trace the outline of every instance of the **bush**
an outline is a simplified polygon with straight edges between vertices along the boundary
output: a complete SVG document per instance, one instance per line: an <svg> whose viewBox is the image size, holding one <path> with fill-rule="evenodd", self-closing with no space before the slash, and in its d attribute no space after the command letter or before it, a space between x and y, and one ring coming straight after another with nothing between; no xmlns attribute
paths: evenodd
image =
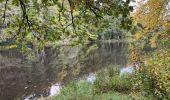
<svg viewBox="0 0 170 100"><path fill-rule="evenodd" d="M146 64L145 65L143 64L140 70L136 73L135 77L132 78L133 84L136 84L138 88L141 91L145 94L152 95L156 99L170 99L170 66L170 50L166 49L162 49L155 51L149 59L148 59ZM133 88L134 90L136 89L134 88Z"/></svg>
<svg viewBox="0 0 170 100"><path fill-rule="evenodd" d="M105 93L115 91L115 92L126 93L130 93L132 85L130 80L129 79L130 76L125 77L127 76L120 77L119 72L119 71L113 68L110 68L104 71L102 71L97 74L97 78L95 82L94 83L93 89L95 92L96 93Z"/></svg>
<svg viewBox="0 0 170 100"><path fill-rule="evenodd" d="M93 84L88 83L85 81L79 81L81 82L76 83L78 82L72 82L65 86L61 91L59 95L54 98L50 98L53 100L131 100L129 96L124 94L119 93L112 91L114 92L107 93L95 94L94 91L92 91Z"/></svg>
<svg viewBox="0 0 170 100"><path fill-rule="evenodd" d="M132 98L140 100L151 100L150 98L144 97L141 95L139 91L137 91L136 90L135 95L129 95L133 92L132 90L134 86L135 86L131 80L136 78L132 78L132 75L122 76L119 75L119 71L117 69L113 68L109 68L109 69L102 70L96 74L96 80L94 83L90 83L85 80L75 81L71 82L62 88L61 93L54 98L56 100L131 100ZM135 75L137 74L132 74ZM138 74L137 76L139 76Z"/></svg>
<svg viewBox="0 0 170 100"><path fill-rule="evenodd" d="M69 84L64 87L63 88L60 93L56 98L58 100L87 100L86 98L88 98L88 100L93 100L92 99L92 93L91 88L92 84L91 86L90 83L83 81L78 82L78 83L75 81L69 83L67 83Z"/></svg>

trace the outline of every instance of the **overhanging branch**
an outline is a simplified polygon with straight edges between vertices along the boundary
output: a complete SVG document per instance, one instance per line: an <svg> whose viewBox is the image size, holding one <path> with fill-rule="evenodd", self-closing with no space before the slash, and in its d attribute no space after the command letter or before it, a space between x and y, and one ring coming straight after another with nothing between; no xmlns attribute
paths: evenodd
<svg viewBox="0 0 170 100"><path fill-rule="evenodd" d="M70 8L71 18L73 28L73 32L76 33L74 20L73 11L73 7L72 9L73 6L71 0L68 0Z"/></svg>
<svg viewBox="0 0 170 100"><path fill-rule="evenodd" d="M6 16L6 12L7 8L8 0L6 0L5 4L5 8L3 16L3 23L2 24L6 23L5 22Z"/></svg>
<svg viewBox="0 0 170 100"><path fill-rule="evenodd" d="M26 6L22 0L18 0L20 1L20 5L23 13L23 21L24 23L26 19L26 26L27 24L30 30L31 24L29 20L28 15L26 10Z"/></svg>

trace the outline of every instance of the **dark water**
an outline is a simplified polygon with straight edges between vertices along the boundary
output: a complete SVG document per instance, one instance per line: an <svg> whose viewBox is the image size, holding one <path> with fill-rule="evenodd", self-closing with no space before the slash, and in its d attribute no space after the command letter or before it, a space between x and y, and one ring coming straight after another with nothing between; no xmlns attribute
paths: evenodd
<svg viewBox="0 0 170 100"><path fill-rule="evenodd" d="M63 46L56 48L45 48L43 53L39 54L33 52L26 56L20 52L16 49L8 50L4 51L0 50L0 100L35 100L40 97L47 97L51 95L52 87L56 84L61 83L59 84L66 84L70 81L84 76L107 67L110 66L121 67L126 66L127 62L128 52L128 44L126 43L116 42L118 43L104 43L92 44L81 46Z"/></svg>

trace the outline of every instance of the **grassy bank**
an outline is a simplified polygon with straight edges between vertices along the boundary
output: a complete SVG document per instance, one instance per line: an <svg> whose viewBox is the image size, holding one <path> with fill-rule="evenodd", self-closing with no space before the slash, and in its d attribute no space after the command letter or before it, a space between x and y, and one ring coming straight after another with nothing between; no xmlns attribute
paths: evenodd
<svg viewBox="0 0 170 100"><path fill-rule="evenodd" d="M53 100L133 100L131 99L140 100L151 100L151 98L150 97L142 96L140 92L137 92L133 93L133 86L134 86L131 81L131 75L124 76L120 76L118 71L112 68L108 68L110 69L103 70L99 72L96 73L96 80L92 83L87 82L86 80L82 80L76 81L71 82L61 89L60 94L53 98Z"/></svg>
<svg viewBox="0 0 170 100"><path fill-rule="evenodd" d="M130 100L129 96L125 94L121 94L116 92L111 92L99 94L94 93L94 91L92 89L94 88L92 84L89 83L84 81L85 82L71 83L62 89L61 93L56 97L55 96L54 100L108 100L112 99L117 100Z"/></svg>

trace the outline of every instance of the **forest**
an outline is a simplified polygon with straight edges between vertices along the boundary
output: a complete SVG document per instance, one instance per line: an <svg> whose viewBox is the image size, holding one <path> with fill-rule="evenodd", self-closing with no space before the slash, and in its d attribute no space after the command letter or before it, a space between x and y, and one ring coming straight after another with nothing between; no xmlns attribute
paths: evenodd
<svg viewBox="0 0 170 100"><path fill-rule="evenodd" d="M170 0L0 0L0 100L169 100L170 98Z"/></svg>

